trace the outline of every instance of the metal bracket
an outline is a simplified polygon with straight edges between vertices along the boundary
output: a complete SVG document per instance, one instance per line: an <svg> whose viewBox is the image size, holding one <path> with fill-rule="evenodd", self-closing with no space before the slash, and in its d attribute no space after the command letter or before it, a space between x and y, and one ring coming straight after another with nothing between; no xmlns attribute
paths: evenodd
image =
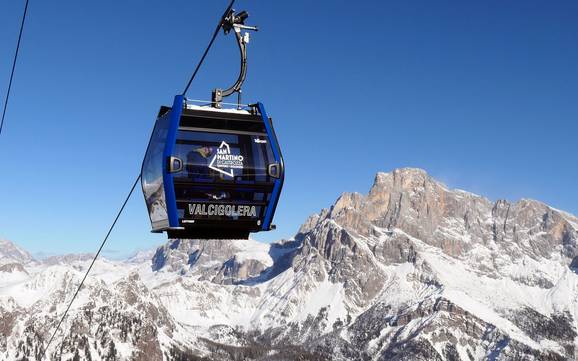
<svg viewBox="0 0 578 361"><path fill-rule="evenodd" d="M237 104L239 109L241 108L241 102L242 86L245 80L247 71L247 45L250 40L249 33L240 34L242 30L258 31L258 27L245 25L245 21L249 15L246 11L242 11L235 15L235 9L231 9L227 15L223 19L221 25L226 36L233 29L240 52L241 60L241 64L240 73L235 83L230 87L224 90L219 88L214 89L212 93L212 106L216 108L221 108L222 99L236 93L238 94Z"/></svg>

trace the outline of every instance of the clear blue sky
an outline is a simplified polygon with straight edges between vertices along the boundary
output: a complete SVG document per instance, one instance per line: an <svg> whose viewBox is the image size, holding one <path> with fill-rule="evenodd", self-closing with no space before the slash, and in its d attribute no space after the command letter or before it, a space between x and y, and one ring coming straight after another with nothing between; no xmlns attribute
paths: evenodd
<svg viewBox="0 0 578 361"><path fill-rule="evenodd" d="M376 172L407 166L423 168L445 183L496 199L533 198L578 214L578 1L557 1L354 1L238 1L236 8L250 10L250 22L263 30L253 35L249 51L249 73L245 88L245 100L264 102L275 121L287 165L285 188L275 220L279 230L255 238L266 241L292 236L306 216L328 206L344 191L367 192ZM94 252L138 172L158 106L171 103L173 95L180 92L204 48L226 1L42 1L32 0L4 133L0 139L0 237L11 239L34 253ZM118 256L163 243L164 236L151 234L141 190L134 195L107 247L106 256ZM228 85L236 75L239 60L233 39L220 36L188 96L207 100L213 87ZM0 95L4 96L24 1L11 0L0 2Z"/></svg>

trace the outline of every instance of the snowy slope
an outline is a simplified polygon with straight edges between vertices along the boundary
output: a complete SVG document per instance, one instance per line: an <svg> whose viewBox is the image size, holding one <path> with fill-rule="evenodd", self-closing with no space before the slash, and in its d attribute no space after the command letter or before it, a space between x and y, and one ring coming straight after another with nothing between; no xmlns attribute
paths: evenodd
<svg viewBox="0 0 578 361"><path fill-rule="evenodd" d="M48 354L50 360L69 359L115 360L249 359L254 360L572 360L578 358L578 274L572 265L578 257L578 220L574 216L531 200L493 202L475 194L448 188L417 169L400 169L390 173L378 173L368 194L344 193L334 205L307 219L294 239L270 244L247 240L218 241L172 240L153 251L143 251L123 263L99 259ZM0 268L0 360L32 359L45 342L89 264L87 256L52 257L49 261L32 262L20 248L10 245L11 262Z"/></svg>

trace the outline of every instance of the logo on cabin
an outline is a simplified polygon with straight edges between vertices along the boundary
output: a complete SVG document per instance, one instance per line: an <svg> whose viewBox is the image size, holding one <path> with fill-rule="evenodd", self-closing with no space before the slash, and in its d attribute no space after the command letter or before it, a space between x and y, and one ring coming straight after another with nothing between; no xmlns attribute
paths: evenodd
<svg viewBox="0 0 578 361"><path fill-rule="evenodd" d="M241 155L236 155L231 153L230 146L224 141L223 140L217 151L217 152L209 164L209 168L234 178L234 169L244 169L244 157Z"/></svg>

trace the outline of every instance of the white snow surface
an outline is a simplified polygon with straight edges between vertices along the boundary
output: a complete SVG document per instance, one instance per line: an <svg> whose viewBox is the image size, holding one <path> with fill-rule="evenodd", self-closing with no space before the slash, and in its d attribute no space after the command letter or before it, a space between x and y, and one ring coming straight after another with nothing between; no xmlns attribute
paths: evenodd
<svg viewBox="0 0 578 361"><path fill-rule="evenodd" d="M322 332L329 333L335 323L351 317L353 321L375 304L384 303L391 307L391 312L415 309L425 300L445 299L481 320L494 326L512 339L533 349L563 352L560 344L548 340L536 341L507 317L513 312L529 308L547 317L555 314L568 313L578 330L578 274L570 269L558 248L551 250L549 257L535 257L525 254L514 257L506 253L493 241L478 243L465 231L464 219L453 218L443 220L436 236L472 245L468 252L458 257L445 254L440 247L435 247L396 228L389 229L374 227L372 236L350 235L357 249L368 257L376 269L372 270L383 276L384 284L378 294L363 307L357 306L348 296L346 282L331 282L329 260L323 258L321 250L316 249L299 260L312 268L289 266L273 277L261 277L252 283L220 284L189 271L197 265L182 264L178 271L159 270L153 271L151 259L156 250L143 251L125 261L98 260L71 310L71 315L81 312L82 308L92 302L89 291L111 292L111 296L123 297L129 286L135 287L141 300L163 308L177 325L171 336L159 329L157 339L168 348L176 342L193 346L198 337L216 337L231 344L237 343L229 329L265 330L279 326L304 323L325 311L327 321ZM22 260L25 271L0 272L0 308L8 312L19 309L44 315L54 312L61 314L91 261L82 257L52 258L58 262L32 262L28 253L9 242L0 242L0 254L11 261ZM293 249L249 240L232 240L233 258L239 264L256 260L266 268L262 275L271 273L277 259ZM388 263L379 260L372 250L377 246L392 242L396 237L409 240L417 253L415 262ZM385 340L393 336L388 325L367 346L378 354ZM425 320L413 319L408 322L402 334L407 336L421 327ZM130 344L118 341L118 353L128 359L134 350ZM221 272L221 261L214 259L200 266L206 271ZM322 226L342 231L342 226L329 218ZM578 222L574 216L563 214L564 219L578 231ZM465 359L469 356L463 344L456 351ZM12 355L0 350L0 360L9 360ZM486 356L479 349L473 351L476 358L481 359ZM489 223L491 216L485 213L479 221ZM543 235L534 229L530 240ZM348 340L353 336L344 330L342 338ZM492 272L483 272L483 265L492 266ZM457 192L462 197L475 196L465 192ZM56 300L60 300L54 311L50 307ZM510 246L517 250L520 246L511 241ZM462 330L452 330L458 339ZM442 346L432 341L440 353ZM15 328L22 330L25 326L19 323ZM172 260L181 260L173 255Z"/></svg>

